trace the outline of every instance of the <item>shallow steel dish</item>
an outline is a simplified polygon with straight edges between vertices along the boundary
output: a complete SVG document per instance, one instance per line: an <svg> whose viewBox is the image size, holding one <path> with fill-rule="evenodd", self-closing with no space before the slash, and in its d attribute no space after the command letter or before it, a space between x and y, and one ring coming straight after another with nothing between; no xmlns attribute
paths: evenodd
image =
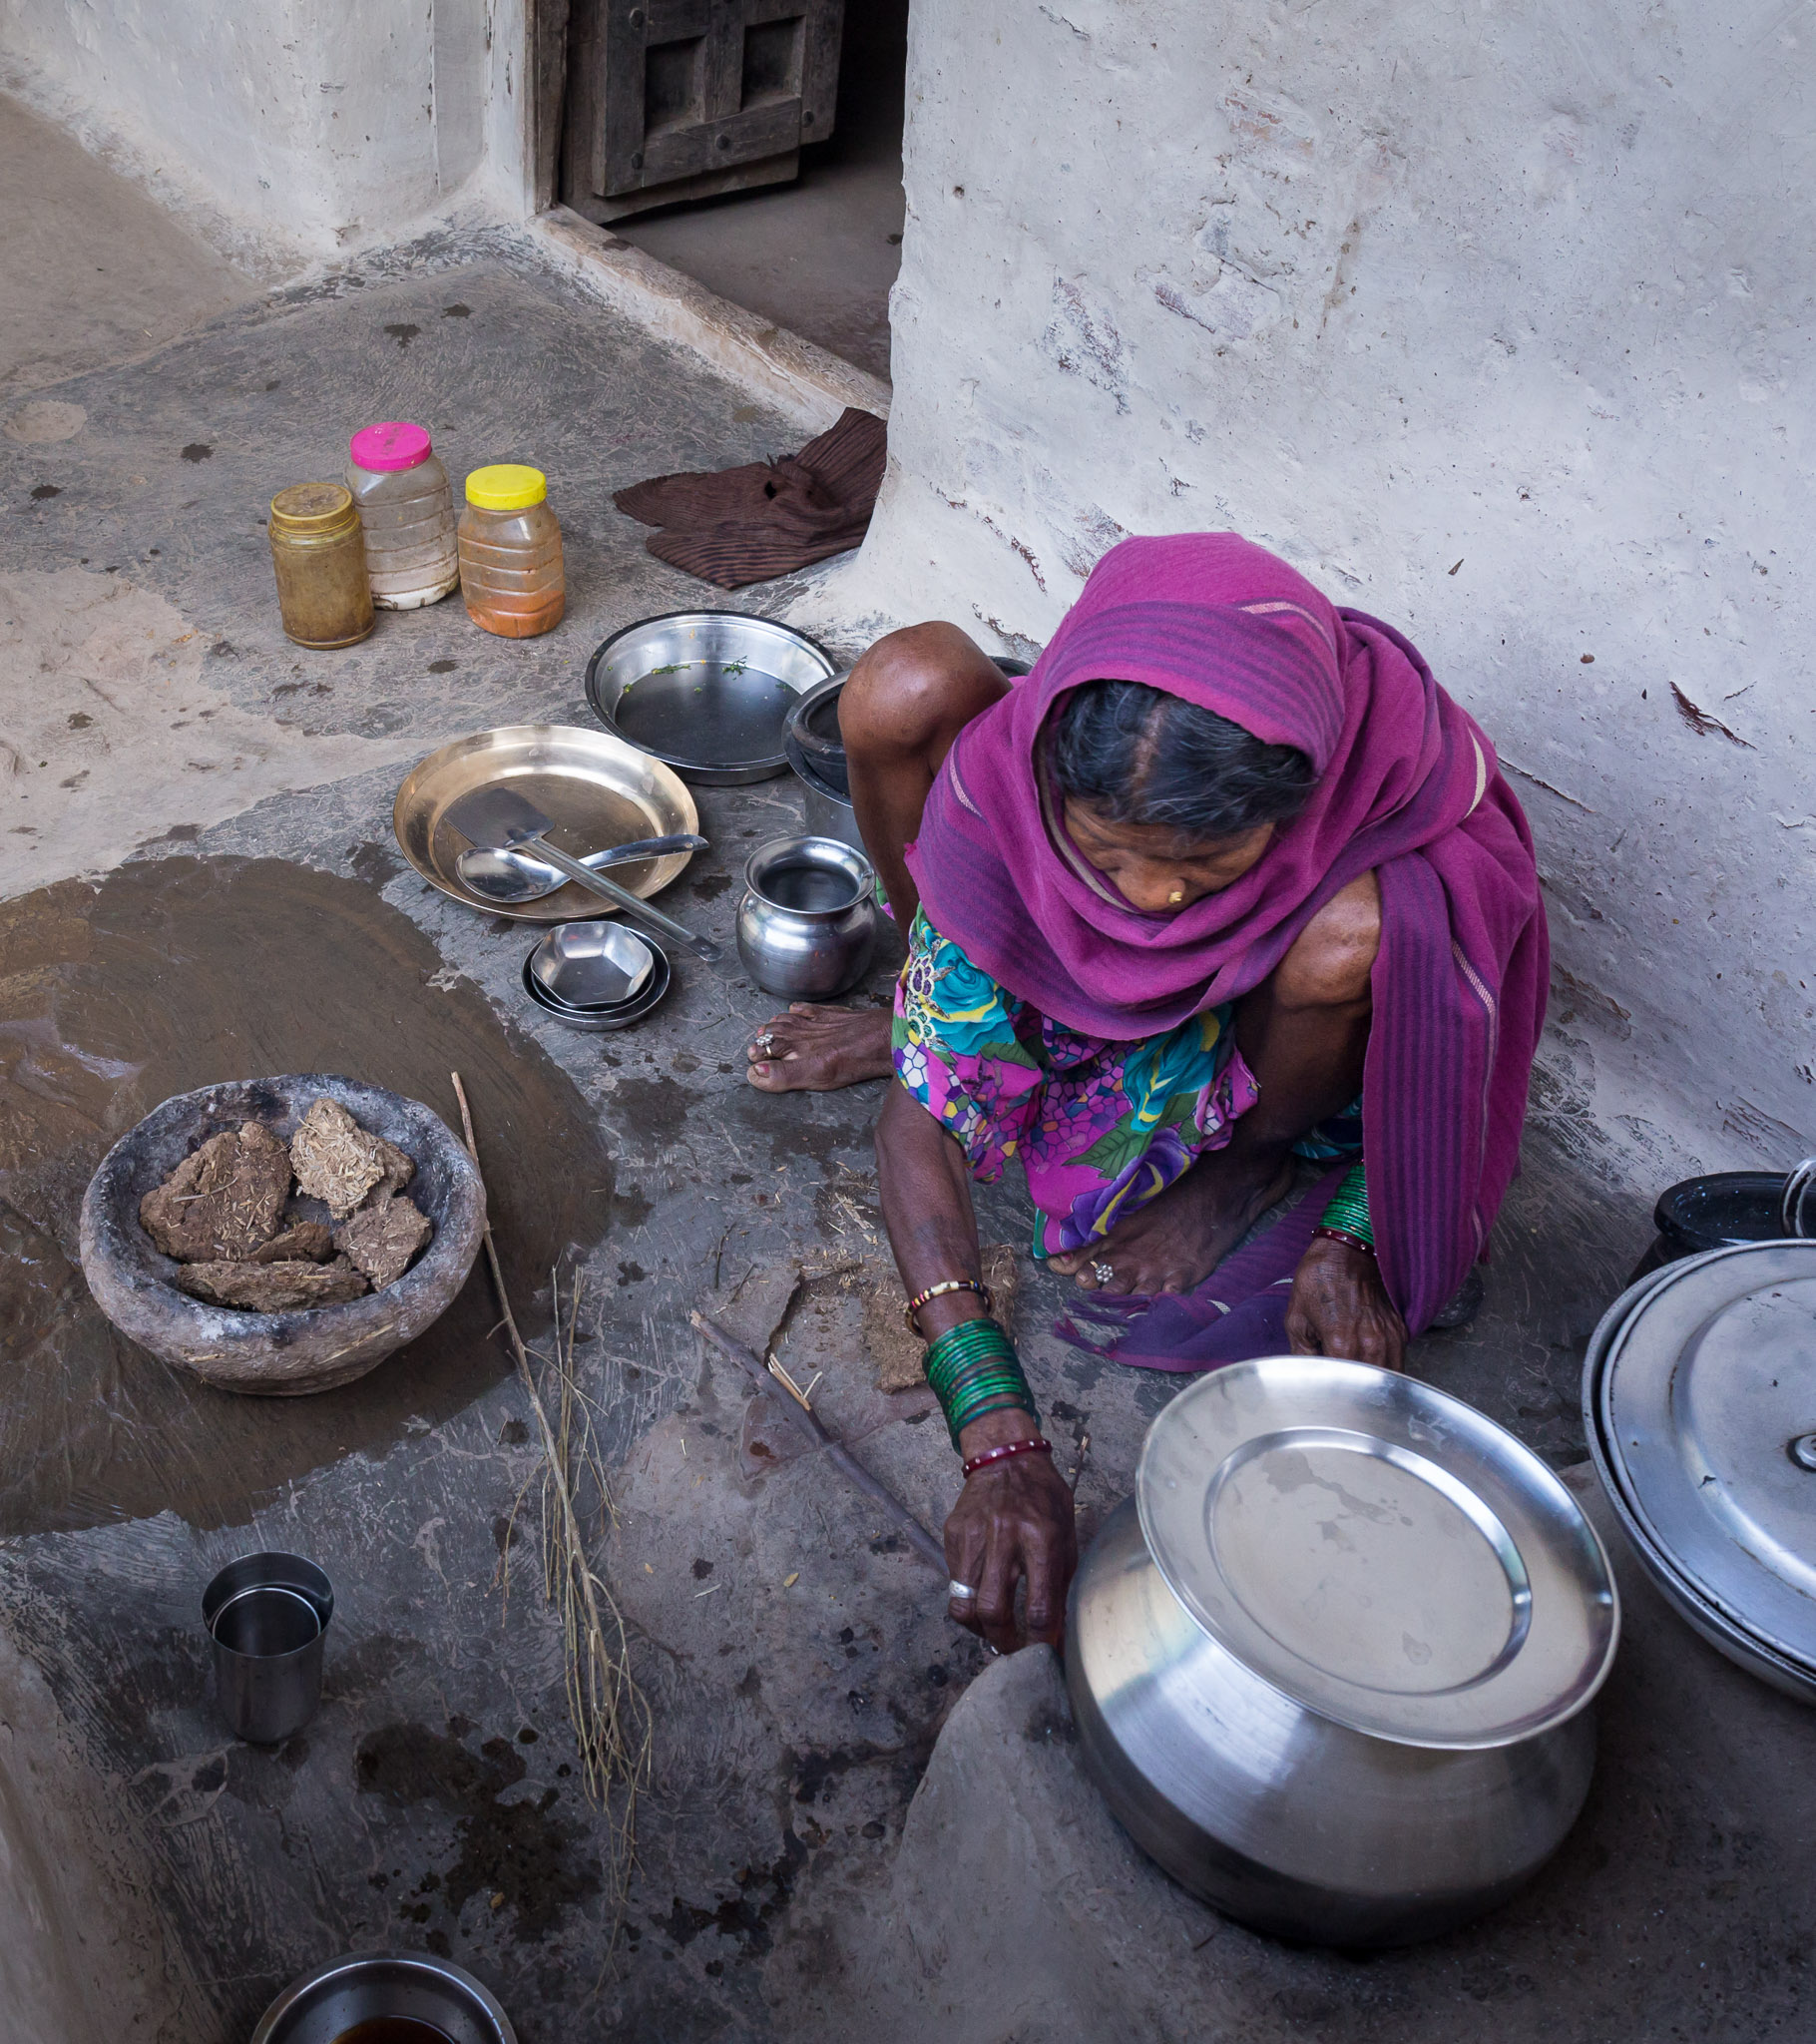
<svg viewBox="0 0 1816 2044"><path fill-rule="evenodd" d="M509 781L555 821L552 841L578 858L632 840L698 831L697 808L685 784L662 763L611 734L575 727L535 725L494 729L453 743L420 762L403 780L394 803L393 822L398 845L415 870L443 892L477 910L533 923L559 923L601 914L598 896L571 884L526 903L506 904L468 888L460 879L456 862L470 841L444 819L454 801L475 789ZM681 852L611 869L611 878L641 898L650 898L685 870L692 853Z"/></svg>
<svg viewBox="0 0 1816 2044"><path fill-rule="evenodd" d="M388 2017L412 2018L436 2027L455 2044L517 2044L516 2032L502 2007L481 1982L452 1962L424 1954L341 1956L292 1983L267 2007L252 2035L251 2044L331 2044L356 2025Z"/></svg>
<svg viewBox="0 0 1816 2044"><path fill-rule="evenodd" d="M672 967L667 956L659 950L649 978L637 995L625 1002L602 1006L578 1006L562 1001L541 985L527 958L521 973L524 989L535 1007L566 1027L588 1033L605 1033L629 1027L652 1011L666 996L672 984Z"/></svg>
<svg viewBox="0 0 1816 2044"><path fill-rule="evenodd" d="M783 740L786 718L798 695L835 674L835 660L806 635L768 619L735 612L687 611L646 620L615 635L596 650L587 669L587 694L593 709L610 732L701 784L738 784L768 778L787 770Z"/></svg>
<svg viewBox="0 0 1816 2044"><path fill-rule="evenodd" d="M1113 1810L1143 1849L1193 1892L1255 1927L1295 1940L1344 1946L1409 1943L1452 1927L1510 1895L1562 1841L1587 1794L1595 1746L1590 1702L1613 1659L1619 1615L1605 1554L1575 1501L1537 1456L1459 1400L1392 1372L1325 1358L1273 1358L1228 1366L1183 1392L1150 1428L1134 1499L1109 1520L1074 1580L1067 1671L1085 1759Z"/></svg>
<svg viewBox="0 0 1816 2044"><path fill-rule="evenodd" d="M545 990L571 1007L616 1006L635 999L650 980L658 948L646 938L616 921L602 918L559 925L530 953L530 969Z"/></svg>
<svg viewBox="0 0 1816 2044"><path fill-rule="evenodd" d="M1527 1737L1569 1719L1602 1684L1618 1636L1614 1587L1600 1542L1575 1500L1538 1456L1482 1413L1417 1378L1355 1362L1290 1356L1225 1366L1182 1391L1149 1427L1135 1490L1146 1544L1169 1587L1206 1632L1264 1680L1326 1719L1376 1737L1429 1748L1489 1748Z"/></svg>

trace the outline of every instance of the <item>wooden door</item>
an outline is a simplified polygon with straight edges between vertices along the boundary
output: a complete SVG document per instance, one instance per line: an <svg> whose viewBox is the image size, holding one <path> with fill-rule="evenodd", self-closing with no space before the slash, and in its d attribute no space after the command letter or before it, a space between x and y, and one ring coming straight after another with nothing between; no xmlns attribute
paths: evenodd
<svg viewBox="0 0 1816 2044"><path fill-rule="evenodd" d="M601 223L664 204L793 179L801 145L833 133L844 0L573 0L563 190L567 205Z"/></svg>

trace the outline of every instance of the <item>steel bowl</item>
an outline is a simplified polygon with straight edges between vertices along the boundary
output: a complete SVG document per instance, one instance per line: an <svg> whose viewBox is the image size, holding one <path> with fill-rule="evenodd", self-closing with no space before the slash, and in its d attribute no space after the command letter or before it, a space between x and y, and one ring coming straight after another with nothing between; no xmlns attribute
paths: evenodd
<svg viewBox="0 0 1816 2044"><path fill-rule="evenodd" d="M557 925L530 953L530 969L542 988L566 1006L577 1008L615 1007L634 1001L649 983L660 948L642 934L615 921L600 918Z"/></svg>
<svg viewBox="0 0 1816 2044"><path fill-rule="evenodd" d="M1338 1359L1281 1357L1226 1366L1186 1390L1150 1427L1134 1499L1109 1520L1074 1579L1068 1629L1068 1679L1084 1757L1115 1814L1148 1854L1192 1892L1251 1926L1294 1941L1348 1947L1398 1945L1437 1935L1495 1905L1531 1876L1563 1839L1585 1801L1594 1759L1591 1701L1612 1662L1619 1616L1606 1556L1576 1501L1536 1456L1472 1408L1416 1380Z"/></svg>
<svg viewBox="0 0 1816 2044"><path fill-rule="evenodd" d="M331 2044L362 2023L400 2018L429 2024L455 2044L517 2044L516 2032L502 2007L480 1981L450 1961L421 1953L347 1955L333 1960L289 1985L266 2009L252 2034L251 2044Z"/></svg>
<svg viewBox="0 0 1816 2044"><path fill-rule="evenodd" d="M805 835L831 838L859 852L865 852L861 831L857 823L855 808L848 796L840 793L820 775L804 756L797 760L791 739L789 757L802 789Z"/></svg>
<svg viewBox="0 0 1816 2044"><path fill-rule="evenodd" d="M875 948L877 914L874 873L865 854L846 843L829 837L798 835L768 841L750 854L745 867L745 888L735 919L739 957L757 985L767 992L788 999L825 1000L847 991L863 977Z"/></svg>
<svg viewBox="0 0 1816 2044"><path fill-rule="evenodd" d="M635 997L619 1003L600 1006L579 1006L564 1001L544 987L526 958L521 977L526 994L537 1009L568 1028L587 1033L604 1033L624 1029L639 1021L655 1009L668 994L672 983L672 967L666 954L658 949L650 976Z"/></svg>
<svg viewBox="0 0 1816 2044"><path fill-rule="evenodd" d="M594 652L586 672L589 703L610 732L698 784L743 784L785 772L784 728L797 697L834 674L838 663L807 635L769 619L734 612L687 611L646 620L614 635Z"/></svg>

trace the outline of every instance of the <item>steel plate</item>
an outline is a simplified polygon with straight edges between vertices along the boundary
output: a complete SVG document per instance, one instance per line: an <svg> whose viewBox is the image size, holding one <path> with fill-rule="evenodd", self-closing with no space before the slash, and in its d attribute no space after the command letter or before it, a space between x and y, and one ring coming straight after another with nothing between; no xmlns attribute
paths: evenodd
<svg viewBox="0 0 1816 2044"><path fill-rule="evenodd" d="M1619 1629L1616 1595L1603 1548L1576 1501L1537 1455L1472 1407L1414 1378L1363 1364L1320 1357L1276 1357L1225 1366L1186 1389L1152 1424L1137 1471L1136 1492L1144 1536L1164 1581L1206 1632L1276 1690L1330 1721L1399 1744L1483 1750L1532 1737L1569 1719L1591 1699L1610 1667Z"/></svg>
<svg viewBox="0 0 1816 2044"><path fill-rule="evenodd" d="M449 896L484 913L545 925L614 913L603 899L572 883L531 902L509 906L469 890L459 879L455 861L469 841L444 820L454 800L478 788L509 781L555 821L551 841L576 857L640 838L699 830L696 806L684 783L667 766L613 735L582 728L540 725L500 728L457 741L423 760L405 778L395 799L393 821L398 845L416 871ZM655 895L684 871L692 854L680 852L611 869L613 878L642 899Z"/></svg>
<svg viewBox="0 0 1816 2044"><path fill-rule="evenodd" d="M1670 1268L1628 1315L1600 1358L1595 1397L1597 1429L1618 1491L1656 1558L1733 1631L1782 1661L1816 1671L1816 1471L1794 1460L1791 1445L1816 1432L1816 1242L1786 1241L1721 1250Z"/></svg>
<svg viewBox="0 0 1816 2044"><path fill-rule="evenodd" d="M771 620L734 612L688 611L643 621L613 636L592 655L587 674L588 700L609 731L701 784L740 784L785 772L784 725L798 696L835 674L837 663L807 636Z"/></svg>

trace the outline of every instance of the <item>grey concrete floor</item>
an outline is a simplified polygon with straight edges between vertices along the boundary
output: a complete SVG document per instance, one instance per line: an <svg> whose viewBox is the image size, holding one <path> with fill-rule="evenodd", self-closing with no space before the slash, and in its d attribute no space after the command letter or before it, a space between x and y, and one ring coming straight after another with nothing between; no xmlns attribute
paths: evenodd
<svg viewBox="0 0 1816 2044"><path fill-rule="evenodd" d="M745 1035L772 1004L738 977L680 961L675 996L640 1029L602 1044L528 1013L517 980L528 936L430 890L395 851L390 802L407 765L454 736L512 721L588 722L582 678L591 648L632 618L720 598L650 558L610 493L641 474L755 458L799 437L768 411L548 276L503 233L436 240L194 322L182 288L157 308L182 335L145 354L74 308L64 342L87 362L0 416L7 549L0 565L0 733L10 750L0 925L0 1223L9 1233L9 1378L0 1392L0 1624L60 1719L68 1778L105 1786L111 1877L166 1940L139 2034L227 2044L291 1974L349 1947L427 1946L468 1964L505 1999L525 2041L769 2039L858 2008L851 1955L892 1939L891 1874L917 1782L980 1655L944 1618L943 1587L878 1516L750 1411L742 1380L700 1350L685 1313L703 1298L761 1338L805 1267L778 1347L872 1464L936 1527L954 1492L950 1453L921 1396L878 1394L861 1346L856 1269L880 1253L868 1133L879 1090L775 1101L741 1081ZM601 1548L654 1719L653 1773L638 1807L639 1862L615 1941L606 1820L577 1791L556 1625L538 1592L528 1414L477 1276L445 1328L341 1393L267 1405L190 1387L109 1333L74 1269L76 1202L107 1144L169 1093L225 1076L345 1069L448 1108L451 1065L471 1082L515 1305L546 1343L553 1272L583 1283L577 1359L612 1469L618 1524ZM453 470L514 456L545 466L567 539L570 615L543 641L491 640L453 603L397 617L342 654L303 655L278 632L260 515L274 488L338 470L349 429L382 415L422 419ZM1646 1240L1644 1198L1604 1186L1568 1036L1559 1038L1476 1327L1419 1344L1413 1367L1502 1419L1561 1464L1580 1456L1574 1385L1584 1337ZM222 1560L264 1544L316 1555L339 1589L321 1715L274 1754L228 1744L211 1710L197 1599ZM1143 1428L1173 1387L1057 1342L1058 1286L1026 1265L1019 1331L1090 1527L1127 1492ZM727 940L743 850L800 815L788 781L698 793L711 845L665 900ZM1219 2036L1343 2036L1296 1998L1296 1958L1248 1939ZM1780 2036L1800 1988L1788 1940L1759 2013L1685 2035ZM1441 1951L1396 1962L1396 2002L1440 2018L1456 1967ZM1733 1921L1690 1857L1671 1891L1679 1927ZM1608 2036L1603 2002L1548 1999L1549 2037ZM1026 1243L1026 1199L1006 1186L982 1201L986 1235ZM1775 1842L1740 1880L1803 1879ZM68 432L51 440L7 428L47 402ZM742 593L749 608L782 608L801 582ZM1713 1763L1689 1744L1672 1761L1686 1785ZM961 1860L984 1849L959 1826L944 1843ZM1505 1930L1474 1932L1488 1965Z"/></svg>
<svg viewBox="0 0 1816 2044"><path fill-rule="evenodd" d="M872 5L847 10L837 133L828 141L805 149L798 183L621 220L611 231L739 305L767 317L886 380L890 373L888 297L899 268L905 210L901 156L907 0L874 0Z"/></svg>

